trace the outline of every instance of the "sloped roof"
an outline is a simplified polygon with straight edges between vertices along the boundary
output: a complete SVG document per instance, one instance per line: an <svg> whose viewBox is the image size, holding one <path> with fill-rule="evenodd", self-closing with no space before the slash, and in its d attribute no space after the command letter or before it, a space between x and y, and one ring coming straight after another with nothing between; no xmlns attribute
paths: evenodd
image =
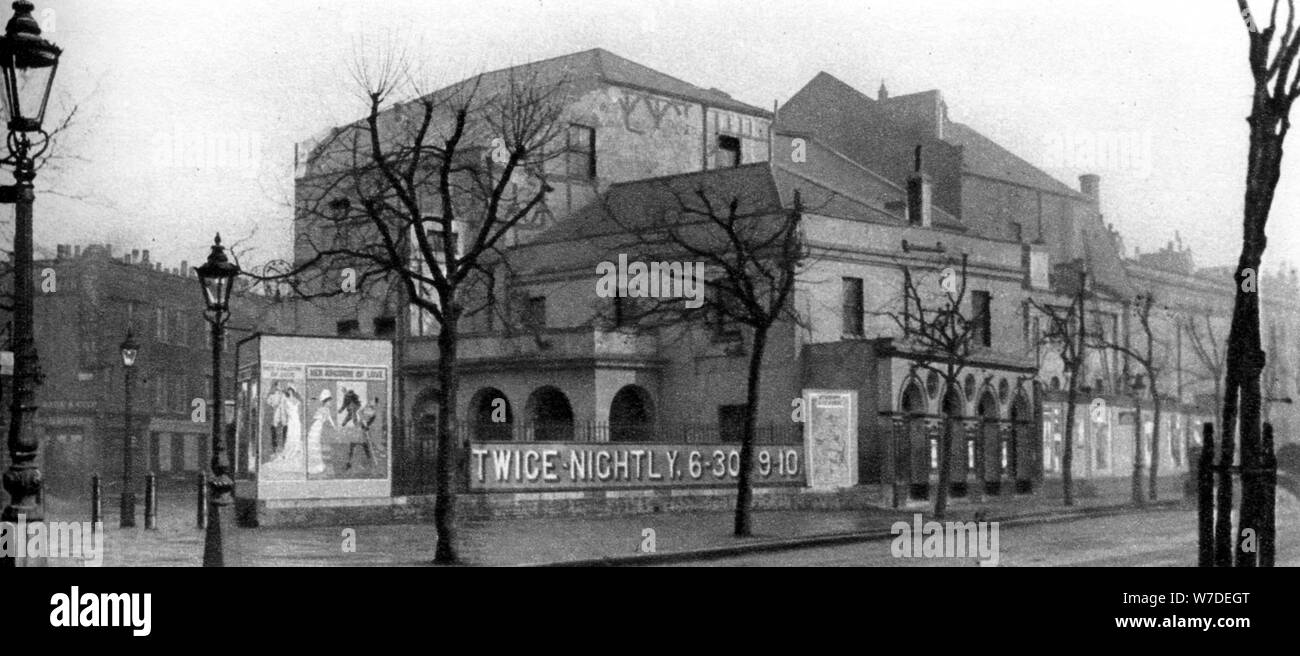
<svg viewBox="0 0 1300 656"><path fill-rule="evenodd" d="M944 140L964 148L963 171L1078 199L1087 200L1081 193L1042 171L965 124L950 121L945 123Z"/></svg>
<svg viewBox="0 0 1300 656"><path fill-rule="evenodd" d="M484 73L483 78L492 79L510 71L544 80L598 80L611 84L638 88L651 92L681 98L715 107L753 115L770 116L771 112L736 100L723 91L703 88L622 57L602 48L594 48L587 50ZM447 87L453 88L479 78L475 76Z"/></svg>
<svg viewBox="0 0 1300 656"><path fill-rule="evenodd" d="M742 166L631 181L612 185L602 196L546 232L532 243L588 240L593 237L617 234L630 229L641 229L662 220L662 213L665 208L686 204L693 207L699 203L698 194L702 193L713 202L725 202L735 197L739 203L739 211L748 213L769 209L776 211L782 207L782 200L766 161Z"/></svg>

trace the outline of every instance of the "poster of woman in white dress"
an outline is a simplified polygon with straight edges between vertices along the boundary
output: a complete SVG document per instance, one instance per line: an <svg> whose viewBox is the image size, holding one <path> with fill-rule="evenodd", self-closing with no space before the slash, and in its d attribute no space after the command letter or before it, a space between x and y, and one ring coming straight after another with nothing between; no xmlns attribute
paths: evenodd
<svg viewBox="0 0 1300 656"><path fill-rule="evenodd" d="M307 388L303 365L267 365L263 367L262 394L262 425L260 477L276 480L300 480L306 478L307 464L303 429L304 401L303 392Z"/></svg>

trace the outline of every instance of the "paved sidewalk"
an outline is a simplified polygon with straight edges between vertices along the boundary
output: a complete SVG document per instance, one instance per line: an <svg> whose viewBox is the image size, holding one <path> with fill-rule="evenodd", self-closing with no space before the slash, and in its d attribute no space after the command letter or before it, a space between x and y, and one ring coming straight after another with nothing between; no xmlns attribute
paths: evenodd
<svg viewBox="0 0 1300 656"><path fill-rule="evenodd" d="M913 508L839 511L766 511L754 513L754 537L739 540L731 536L731 512L664 513L627 516L520 519L462 522L460 532L462 558L467 565L513 565L613 559L637 556L649 528L653 533L657 558L680 552L724 548L754 548L777 541L887 531L895 521L911 519L913 512L929 513L929 504L913 504ZM293 528L238 529L234 537L245 564L257 566L418 566L431 564L436 535L431 523ZM105 566L199 566L204 534L194 526L194 494L179 492L160 494L159 530L117 529L116 495L105 494ZM981 512L986 520L1003 520L1015 517L1058 516L1067 511L1058 498L1035 496L991 501L978 506L961 501L950 508L949 519L966 520ZM87 520L89 514L87 501L48 498L48 519ZM1119 486L1108 493L1078 500L1073 510L1099 510L1128 504L1127 493ZM344 529L355 529L355 552L344 552ZM1162 499L1175 501L1180 495L1176 485L1164 485ZM143 525L142 513L136 523Z"/></svg>

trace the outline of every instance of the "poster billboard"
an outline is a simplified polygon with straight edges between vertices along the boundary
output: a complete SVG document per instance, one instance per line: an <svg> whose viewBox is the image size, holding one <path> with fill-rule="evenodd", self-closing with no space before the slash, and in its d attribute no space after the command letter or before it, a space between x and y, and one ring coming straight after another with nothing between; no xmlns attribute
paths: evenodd
<svg viewBox="0 0 1300 656"><path fill-rule="evenodd" d="M829 490L855 486L857 482L857 392L850 390L804 390L805 423L805 451L807 455L807 480L810 489Z"/></svg>
<svg viewBox="0 0 1300 656"><path fill-rule="evenodd" d="M239 465L255 481L258 498L317 498L388 496L391 492L391 343L379 340L286 336L257 336L241 344L238 380L237 439L246 449Z"/></svg>

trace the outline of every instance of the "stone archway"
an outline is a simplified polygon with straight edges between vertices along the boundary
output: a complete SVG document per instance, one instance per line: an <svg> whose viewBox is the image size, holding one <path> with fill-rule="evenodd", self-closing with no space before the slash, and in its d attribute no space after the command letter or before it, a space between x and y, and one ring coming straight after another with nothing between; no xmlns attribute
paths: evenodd
<svg viewBox="0 0 1300 656"><path fill-rule="evenodd" d="M409 438L404 446L400 466L395 462L395 469L400 475L402 487L415 494L432 492L435 487L438 426L440 391L435 388L426 388L417 395L411 406L411 429Z"/></svg>
<svg viewBox="0 0 1300 656"><path fill-rule="evenodd" d="M906 383L900 398L899 412L903 415L904 427L904 436L897 448L896 466L897 470L905 473L905 479L909 487L909 497L915 499L927 499L929 495L929 482L931 470L929 438L926 425L927 405L925 389L914 377Z"/></svg>
<svg viewBox="0 0 1300 656"><path fill-rule="evenodd" d="M626 385L618 391L611 402L609 416L609 441L614 442L653 442L655 417L653 403L648 391L637 385Z"/></svg>
<svg viewBox="0 0 1300 656"><path fill-rule="evenodd" d="M574 437L574 416L571 405L566 395L556 387L545 386L534 390L527 401L526 414L530 423L534 441L572 441Z"/></svg>
<svg viewBox="0 0 1300 656"><path fill-rule="evenodd" d="M945 389L940 409L943 419L941 429L945 434L949 450L946 456L949 460L949 494L954 497L965 497L969 491L968 482L967 438L963 420L964 412L964 403L960 391L955 386ZM944 440L939 438L932 445L932 451L937 455L931 456L932 464L936 467L940 464L937 459Z"/></svg>
<svg viewBox="0 0 1300 656"><path fill-rule="evenodd" d="M1042 459L1034 454L1042 454L1040 426L1036 420L1033 407L1022 388L1017 392L1011 407L1010 416L1013 437L1011 441L1013 466L1010 472L1014 480L1015 492L1023 494L1033 493L1034 482L1037 478L1035 466Z"/></svg>
<svg viewBox="0 0 1300 656"><path fill-rule="evenodd" d="M471 399L467 414L471 437L474 441L510 441L513 437L514 416L513 409L506 395L499 389L492 387L484 387L477 391Z"/></svg>
<svg viewBox="0 0 1300 656"><path fill-rule="evenodd" d="M978 453L981 484L986 494L996 495L1001 493L1001 481L1004 469L1004 448L1001 438L1001 426L999 408L996 395L991 388L984 390L977 406L977 413L979 417L979 438Z"/></svg>

